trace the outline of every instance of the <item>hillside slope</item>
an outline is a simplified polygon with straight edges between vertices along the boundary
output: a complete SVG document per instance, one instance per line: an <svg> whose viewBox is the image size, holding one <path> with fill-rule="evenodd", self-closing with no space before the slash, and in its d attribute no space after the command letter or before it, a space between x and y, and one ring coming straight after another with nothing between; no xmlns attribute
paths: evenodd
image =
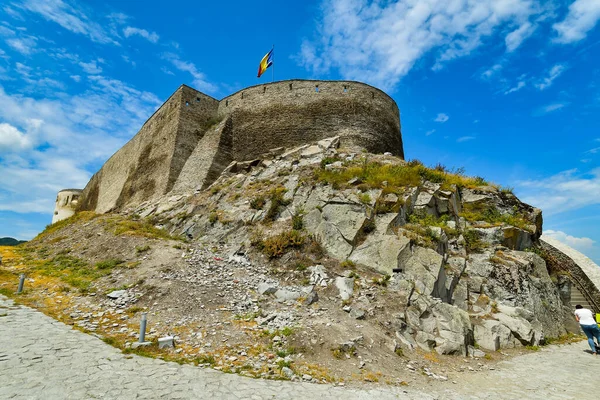
<svg viewBox="0 0 600 400"><path fill-rule="evenodd" d="M469 178L439 166L432 169L388 155L374 155L355 149L339 149L336 137L293 149L280 150L263 159L231 164L208 189L149 201L119 214L80 213L52 227L21 249L22 261L15 261L0 278L0 290L23 269L35 278L25 299L31 303L44 302L49 313L107 337L126 350L135 339L140 312L149 311L149 339L175 334L178 353L153 353L253 376L321 381L357 379L395 383L420 381L413 371L420 370L430 377L451 376L465 369L452 355L478 357L478 368L485 368L513 349L531 348L567 333L571 317L542 258L535 253L542 226L541 211L519 201L511 192L488 184L482 178Z"/></svg>

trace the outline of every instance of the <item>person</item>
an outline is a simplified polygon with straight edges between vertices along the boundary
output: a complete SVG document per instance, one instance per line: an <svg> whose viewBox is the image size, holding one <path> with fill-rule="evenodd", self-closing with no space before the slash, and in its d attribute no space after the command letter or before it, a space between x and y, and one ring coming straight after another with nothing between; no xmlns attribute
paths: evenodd
<svg viewBox="0 0 600 400"><path fill-rule="evenodd" d="M578 304L575 308L576 308L575 313L576 318L587 337L589 345L591 348L594 355L600 354L600 329L595 321L594 316L591 310L587 309L582 306ZM598 341L599 345L597 346L594 341L594 336Z"/></svg>

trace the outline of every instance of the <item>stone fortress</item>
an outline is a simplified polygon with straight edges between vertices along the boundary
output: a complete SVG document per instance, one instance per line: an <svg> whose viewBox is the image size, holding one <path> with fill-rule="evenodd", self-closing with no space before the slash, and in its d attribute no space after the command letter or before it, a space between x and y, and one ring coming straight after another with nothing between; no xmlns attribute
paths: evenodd
<svg viewBox="0 0 600 400"><path fill-rule="evenodd" d="M232 161L248 161L277 148L292 147L338 135L343 146L358 146L372 153L390 152L399 157L404 157L398 106L392 98L380 90L361 82L343 81L289 80L247 87L219 101L190 87L183 85L150 117L135 136L109 159L92 178L83 191L79 209L102 213L119 210L168 193L184 193L208 187Z"/></svg>
<svg viewBox="0 0 600 400"><path fill-rule="evenodd" d="M78 209L104 213L121 210L169 194L184 194L207 188L234 161L241 162L254 160L268 154L275 155L286 149L338 135L342 146L355 146L373 153L389 152L404 159L399 110L394 100L381 90L360 82L346 81L289 80L252 86L241 90L219 101L186 85L180 86L169 98L144 124L138 133L109 159L82 190L66 189L58 193L52 224L69 217ZM570 276L565 301L571 300L571 285L584 304L600 311L600 274L596 265L579 253L567 246L542 239L542 245L563 263Z"/></svg>

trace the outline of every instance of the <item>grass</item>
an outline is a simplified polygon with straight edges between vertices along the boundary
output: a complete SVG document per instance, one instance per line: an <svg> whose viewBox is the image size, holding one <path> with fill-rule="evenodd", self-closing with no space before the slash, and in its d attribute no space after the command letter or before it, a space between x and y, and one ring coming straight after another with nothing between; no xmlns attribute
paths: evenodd
<svg viewBox="0 0 600 400"><path fill-rule="evenodd" d="M137 255L143 254L144 253L150 250L152 248L148 245L143 245L145 246L136 246L135 250Z"/></svg>
<svg viewBox="0 0 600 400"><path fill-rule="evenodd" d="M460 215L470 222L481 221L486 222L493 226L498 226L503 224L507 224L513 226L526 230L531 230L532 223L527 220L525 216L515 211L515 214L502 214L498 209L491 205L479 204L476 203L472 204L468 203L463 205L463 210Z"/></svg>
<svg viewBox="0 0 600 400"><path fill-rule="evenodd" d="M125 219L112 221L109 225L113 232L116 236L123 235L139 236L149 238L173 240L181 240L181 239L170 235L167 231L156 227L148 220L142 220Z"/></svg>
<svg viewBox="0 0 600 400"><path fill-rule="evenodd" d="M466 248L469 253L478 253L483 251L487 246L487 245L481 238L480 232L470 229L472 230L467 230L463 232L463 236L465 240Z"/></svg>
<svg viewBox="0 0 600 400"><path fill-rule="evenodd" d="M90 211L81 211L83 212L78 212L72 216L63 220L57 222L53 224L47 225L45 228L34 240L38 240L46 237L60 230L65 227L77 222L84 222L89 221L96 218L101 215Z"/></svg>
<svg viewBox="0 0 600 400"><path fill-rule="evenodd" d="M264 218L263 222L271 222L277 219L282 208L290 204L290 200L284 200L283 196L287 190L284 187L280 186L272 189L269 193L270 205Z"/></svg>
<svg viewBox="0 0 600 400"><path fill-rule="evenodd" d="M414 186L418 186L426 181L442 184L442 188L446 189L453 186L471 188L487 185L486 181L478 177L468 177L463 175L462 170L448 171L444 166L437 166L433 168L428 168L418 161L413 161L403 165L393 165L370 161L366 158L361 161L354 162L343 168L333 170L319 169L315 171L315 177L319 182L331 184L334 188L346 188L350 186L348 182L354 178L358 178L363 189L376 189L385 187L384 182L387 182L387 187L397 188Z"/></svg>
<svg viewBox="0 0 600 400"><path fill-rule="evenodd" d="M257 210L262 210L265 204L266 204L266 200L264 196L258 196L251 200L250 205L251 208Z"/></svg>

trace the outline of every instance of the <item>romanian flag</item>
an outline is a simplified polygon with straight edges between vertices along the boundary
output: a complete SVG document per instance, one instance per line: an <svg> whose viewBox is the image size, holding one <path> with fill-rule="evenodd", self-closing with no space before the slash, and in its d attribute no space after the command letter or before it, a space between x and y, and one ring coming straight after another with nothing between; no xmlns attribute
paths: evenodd
<svg viewBox="0 0 600 400"><path fill-rule="evenodd" d="M270 50L262 59L259 65L258 74L257 76L259 79L261 75L271 66L273 62L272 57L273 59L273 49Z"/></svg>

